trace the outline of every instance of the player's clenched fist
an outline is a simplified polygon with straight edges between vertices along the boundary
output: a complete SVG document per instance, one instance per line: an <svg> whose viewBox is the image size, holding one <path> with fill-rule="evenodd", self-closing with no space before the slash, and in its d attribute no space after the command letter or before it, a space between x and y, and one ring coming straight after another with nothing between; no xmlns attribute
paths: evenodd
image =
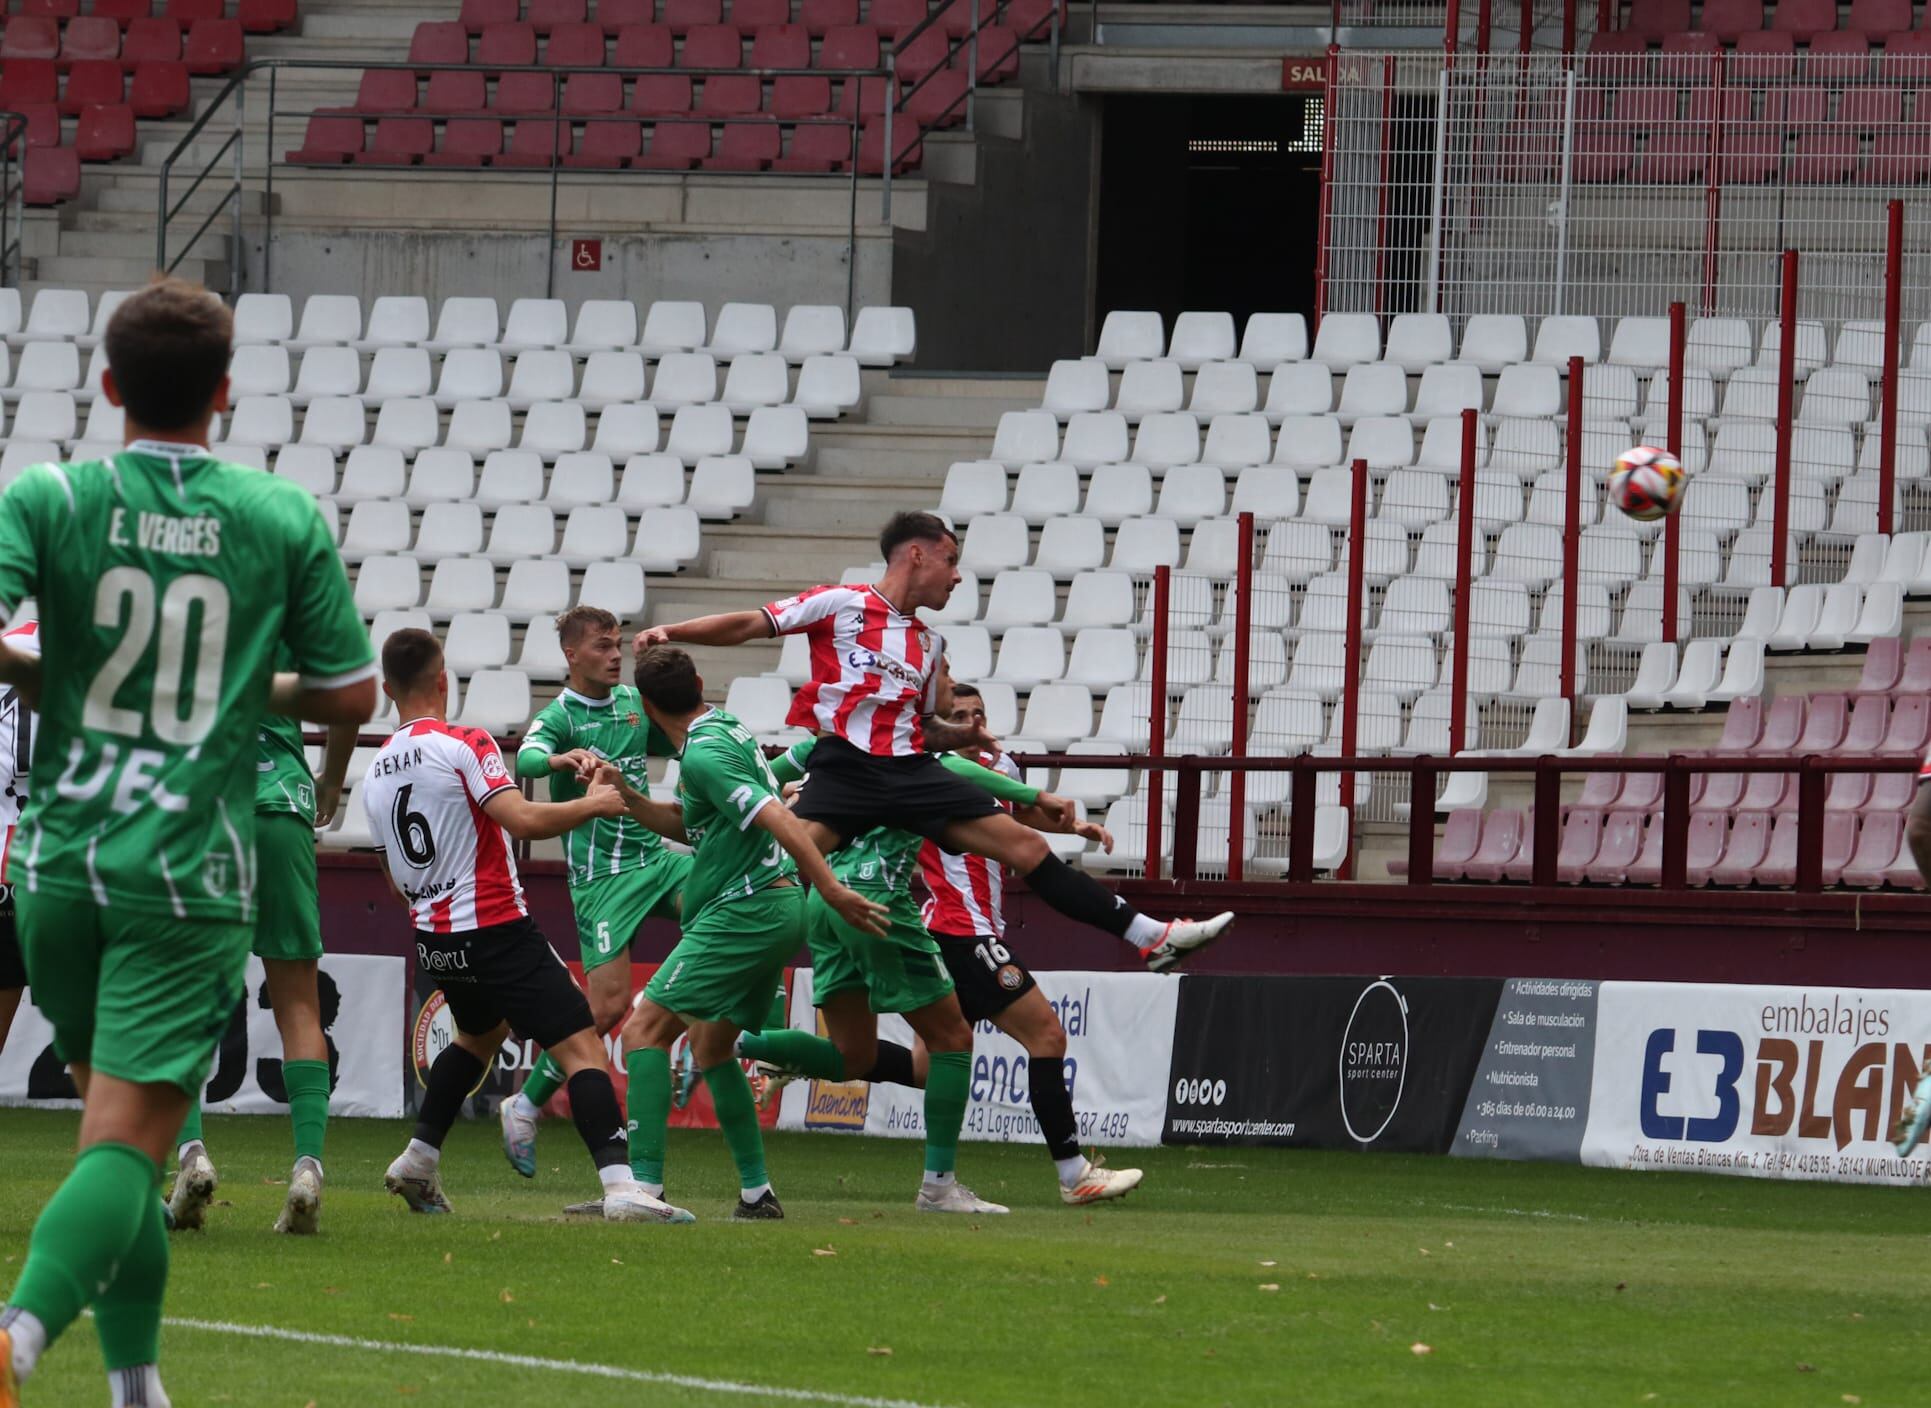
<svg viewBox="0 0 1931 1408"><path fill-rule="evenodd" d="M671 644L671 638L668 628L663 626L652 626L639 631L634 638L633 649L635 654L640 655L648 649L654 646Z"/></svg>

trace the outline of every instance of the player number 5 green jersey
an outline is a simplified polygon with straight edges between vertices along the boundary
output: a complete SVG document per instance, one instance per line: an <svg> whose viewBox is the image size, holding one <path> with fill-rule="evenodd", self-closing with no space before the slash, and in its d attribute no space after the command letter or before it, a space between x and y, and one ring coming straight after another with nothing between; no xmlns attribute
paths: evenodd
<svg viewBox="0 0 1931 1408"><path fill-rule="evenodd" d="M671 756L674 752L665 736L646 719L636 687L619 684L602 700L566 688L538 713L516 756L520 776L550 779L550 796L557 801L576 799L584 791L571 773L550 770L548 759L580 747L613 764L638 791L648 790L647 758ZM648 867L664 853L662 838L625 815L618 818L596 818L563 837L570 886L574 889L606 877Z"/></svg>

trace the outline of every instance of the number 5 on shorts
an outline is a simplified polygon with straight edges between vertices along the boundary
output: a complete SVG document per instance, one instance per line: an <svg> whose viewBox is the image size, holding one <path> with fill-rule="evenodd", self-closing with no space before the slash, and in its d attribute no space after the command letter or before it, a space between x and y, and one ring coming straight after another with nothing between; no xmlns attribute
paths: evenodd
<svg viewBox="0 0 1931 1408"><path fill-rule="evenodd" d="M597 923L595 935L599 955L609 954L612 941L608 920L601 920Z"/></svg>

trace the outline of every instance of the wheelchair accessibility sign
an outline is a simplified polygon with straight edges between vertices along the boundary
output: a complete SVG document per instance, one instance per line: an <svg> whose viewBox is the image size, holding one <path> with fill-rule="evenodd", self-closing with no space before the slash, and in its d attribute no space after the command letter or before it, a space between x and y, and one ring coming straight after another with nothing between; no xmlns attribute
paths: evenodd
<svg viewBox="0 0 1931 1408"><path fill-rule="evenodd" d="M574 239L571 243L571 267L574 272L590 272L600 270L602 263L602 239Z"/></svg>

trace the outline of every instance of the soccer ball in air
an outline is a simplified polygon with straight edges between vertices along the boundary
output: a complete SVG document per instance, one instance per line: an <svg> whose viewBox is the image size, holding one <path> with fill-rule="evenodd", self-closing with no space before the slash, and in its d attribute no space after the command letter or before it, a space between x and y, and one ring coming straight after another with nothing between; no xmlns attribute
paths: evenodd
<svg viewBox="0 0 1931 1408"><path fill-rule="evenodd" d="M1677 511L1688 483L1688 475L1679 461L1667 451L1639 445L1619 456L1608 482L1610 500L1622 513L1636 520L1648 522L1662 519Z"/></svg>

